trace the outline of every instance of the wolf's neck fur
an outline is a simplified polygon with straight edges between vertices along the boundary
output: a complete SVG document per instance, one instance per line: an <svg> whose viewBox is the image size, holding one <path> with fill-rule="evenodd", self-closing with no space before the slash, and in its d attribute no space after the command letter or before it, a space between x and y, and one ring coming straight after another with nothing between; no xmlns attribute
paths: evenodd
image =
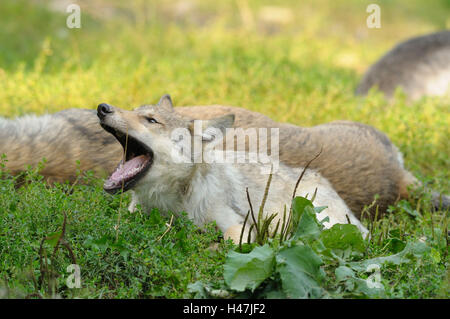
<svg viewBox="0 0 450 319"><path fill-rule="evenodd" d="M213 208L230 206L233 202L237 202L233 190L241 188L236 183L240 184L242 179L237 170L230 164L209 164L204 163L194 165L189 173L180 177L157 176L154 173L151 179L156 182L148 182L138 186L135 191L138 201L147 212L153 208L157 208L164 212L178 213L183 211L189 213L189 217L198 225L202 225L213 220L208 214ZM152 166L151 170L158 169ZM179 171L184 170L181 167Z"/></svg>

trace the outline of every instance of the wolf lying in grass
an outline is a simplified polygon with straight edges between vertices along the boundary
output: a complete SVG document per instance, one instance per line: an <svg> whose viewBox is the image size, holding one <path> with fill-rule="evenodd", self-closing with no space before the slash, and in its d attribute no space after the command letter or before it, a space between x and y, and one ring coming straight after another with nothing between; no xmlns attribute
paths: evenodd
<svg viewBox="0 0 450 319"><path fill-rule="evenodd" d="M242 108L216 105L173 108L170 97L164 96L157 106L147 106L142 108L158 110L174 121L184 122L193 118L208 120L228 114L235 114L234 126L242 128L279 128L279 159L283 165L293 168L305 167L310 160L322 150L321 155L311 163L310 167L329 183L350 210L359 218L364 207L374 202L374 196L379 195L372 212L378 207L380 215L398 199L408 197L408 187L418 184L416 180L403 166L401 155L386 135L371 127L363 124L345 121L338 121L309 128L304 128L289 124L278 123L259 113L246 110ZM35 166L44 156L48 161L41 172L49 181L75 181L77 168L83 171L92 170L99 175L103 172L111 173L122 158L123 149L114 137L101 128L95 111L88 110L73 109L39 117L28 116L12 120L0 119L0 154L6 153L8 161L5 167L15 175L29 165ZM433 193L434 206L448 207L449 203L448 197ZM76 165L76 160L80 160L80 166ZM155 113L156 121L159 113Z"/></svg>
<svg viewBox="0 0 450 319"><path fill-rule="evenodd" d="M261 204L268 175L262 173L263 165L270 164L273 169L273 162L261 162L245 163L245 157L248 152L227 150L237 157L228 162L223 160L226 152L219 147L227 128L231 128L234 123L234 115L227 115L201 122L201 130L195 131L194 121L175 112L170 99L166 95L157 106L143 106L133 111L127 111L105 104L98 105L98 115L102 127L116 137L124 149L124 157L117 168L105 182L104 188L107 192L114 193L121 190L133 190L133 197L130 210L138 203L147 211L157 208L162 211L180 212L185 210L196 225L200 226L215 221L219 229L235 242L239 241L239 231L235 231L236 226L241 229L252 202ZM315 194L314 204L327 207L318 218L330 218L324 225L329 227L337 223L354 223L364 234L368 232L353 214L328 181L315 171L309 170L303 177L298 193L303 196ZM271 187L264 208L265 215L279 212L273 223L280 219L285 206L289 207L296 181L301 172L302 168L290 168L281 164L271 176ZM181 129L188 131L187 139L189 144L195 136L199 137L201 159L196 161L190 147L185 154L177 153L177 146L181 143L174 131ZM212 136L212 129L217 129L219 134ZM252 200L247 199L246 190L251 194ZM206 161L205 157L209 151L210 160Z"/></svg>

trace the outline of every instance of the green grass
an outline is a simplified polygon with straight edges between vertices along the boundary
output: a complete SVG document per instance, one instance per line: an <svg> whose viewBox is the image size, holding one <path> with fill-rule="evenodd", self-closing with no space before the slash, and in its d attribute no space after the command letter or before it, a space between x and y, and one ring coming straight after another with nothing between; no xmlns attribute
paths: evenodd
<svg viewBox="0 0 450 319"><path fill-rule="evenodd" d="M37 293L45 297L59 296L67 298L131 298L158 297L175 298L190 297L186 285L197 280L212 280L220 276L220 266L224 259L224 250L209 250L210 245L218 239L219 234L213 225L208 225L202 232L181 213L171 222L154 210L148 215L139 210L135 214L127 211L128 196L109 196L104 193L101 184L90 177L83 178L91 186L81 186L65 184L49 187L36 172L30 171L21 178L27 183L19 190L14 188L18 178L5 178L0 180L0 274L0 297L22 298ZM72 273L67 271L67 266L74 263L80 266L82 289L68 289L66 282ZM61 235L68 244L77 260L72 260L67 249L60 245L55 254L56 239ZM65 223L65 234L61 233ZM39 250L43 241L43 251ZM68 217L64 223L64 214Z"/></svg>
<svg viewBox="0 0 450 319"><path fill-rule="evenodd" d="M307 126L340 119L354 120L372 125L386 133L404 154L407 168L428 185L439 191L450 194L450 133L450 98L426 98L409 104L399 91L393 103L388 103L375 91L364 99L354 97L354 91L361 76L368 66L401 39L450 27L448 2L435 0L428 3L418 0L379 1L382 12L382 29L370 30L365 27L367 1L293 1L188 1L196 10L183 17L178 1L130 1L126 8L121 1L109 1L108 9L116 10L113 16L101 15L94 5L96 1L82 1L82 29L65 28L66 13L52 11L41 5L43 1L3 0L0 4L0 116L10 117L30 113L40 114L73 107L93 108L102 101L129 109L145 103L155 103L163 93L170 93L176 105L226 104L240 106L263 113L277 120ZM12 179L1 180L0 209L0 281L9 287L8 294L24 296L37 290L32 278L40 278L39 247L42 238L60 230L66 211L68 231L65 235L82 268L83 290L66 290L62 277L58 279L57 292L65 297L184 297L192 295L186 288L190 282L220 280L226 249L210 254L205 252L218 234L212 230L201 234L185 219L176 219L172 229L158 242L170 219L156 214L131 214L126 211L127 197L112 197L102 192L99 180L92 186L74 186L72 194L67 194L68 185L49 188L37 181L17 190L12 187ZM407 243L422 239L439 254L441 260L430 258L397 267L383 269L382 276L389 297L419 298L448 297L447 247L441 243L448 217L443 212L432 215L425 195L420 195L418 199L392 207L393 217L383 218L374 228L376 241L369 243L365 258L393 254L388 243L393 237ZM263 17L260 10L269 5L288 8L293 18L285 23L268 23ZM55 268L59 274L65 274L65 266L70 260L61 248L55 258ZM120 231L114 230L120 213ZM45 294L48 290L41 286L39 292Z"/></svg>

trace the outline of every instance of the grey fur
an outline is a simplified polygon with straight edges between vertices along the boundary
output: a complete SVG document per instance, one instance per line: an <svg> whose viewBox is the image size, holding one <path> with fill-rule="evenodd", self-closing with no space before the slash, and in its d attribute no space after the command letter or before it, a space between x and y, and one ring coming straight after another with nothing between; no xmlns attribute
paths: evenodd
<svg viewBox="0 0 450 319"><path fill-rule="evenodd" d="M450 30L440 32L431 34L410 39L397 45L376 62L366 73L363 77L356 91L357 95L366 95L372 87L377 87L388 98L392 97L397 87L401 87L404 91L409 99L414 100L418 99L425 95L444 95L448 90L450 83Z"/></svg>

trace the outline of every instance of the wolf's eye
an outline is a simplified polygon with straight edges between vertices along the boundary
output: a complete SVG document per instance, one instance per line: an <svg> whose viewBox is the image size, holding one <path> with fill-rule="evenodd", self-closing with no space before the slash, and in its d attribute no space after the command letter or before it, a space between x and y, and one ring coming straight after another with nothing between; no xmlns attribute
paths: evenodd
<svg viewBox="0 0 450 319"><path fill-rule="evenodd" d="M156 121L156 119L150 117L146 117L146 119L148 122L153 124L154 123L158 123L158 121Z"/></svg>

